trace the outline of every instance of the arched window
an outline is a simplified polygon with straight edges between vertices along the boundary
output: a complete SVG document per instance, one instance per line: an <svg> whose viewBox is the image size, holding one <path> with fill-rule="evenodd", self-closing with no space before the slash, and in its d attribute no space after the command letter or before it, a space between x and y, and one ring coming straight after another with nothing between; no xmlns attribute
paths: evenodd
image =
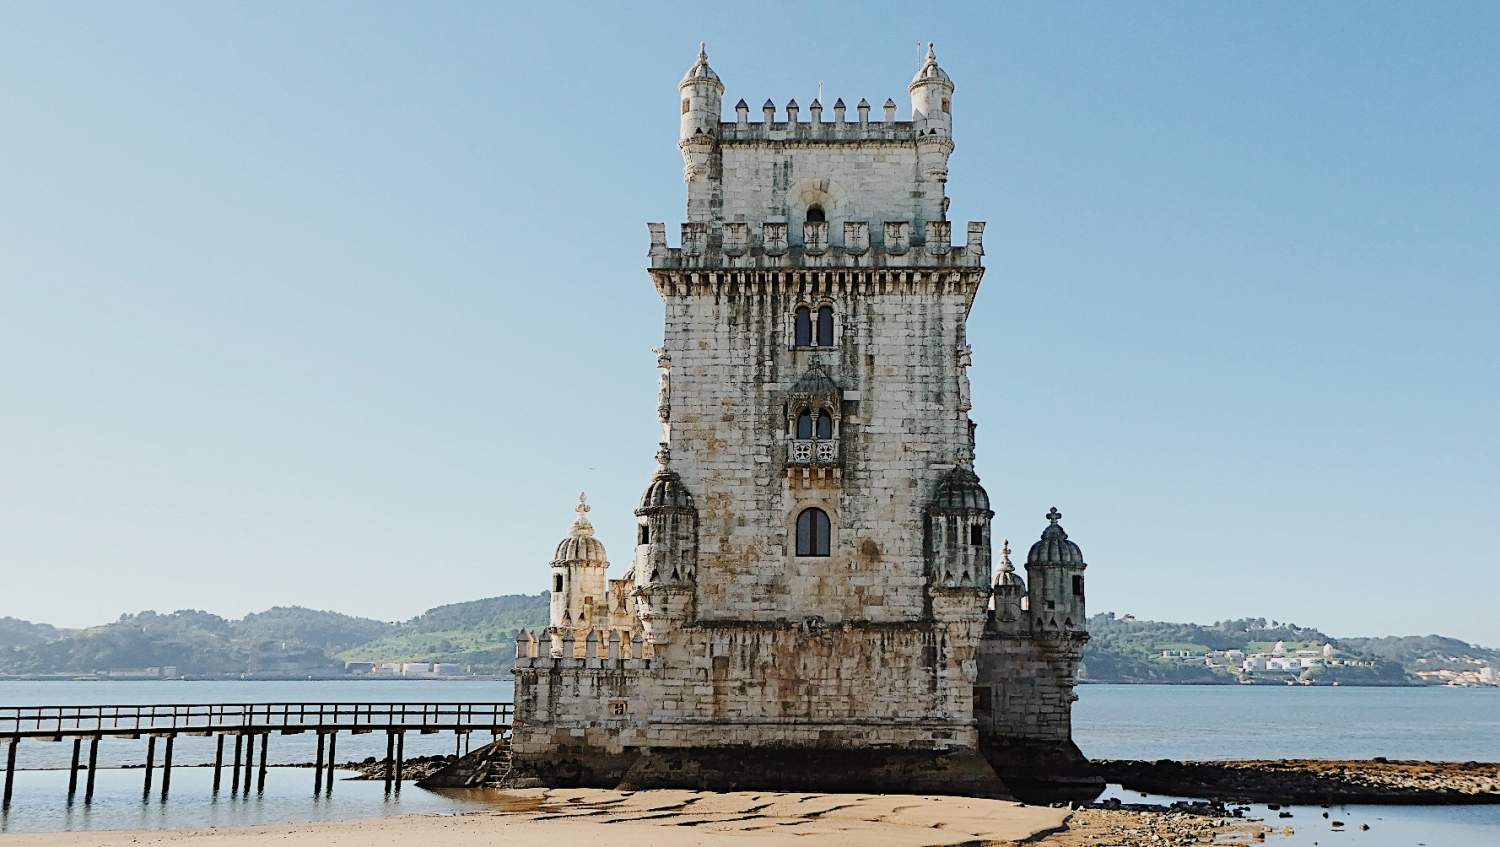
<svg viewBox="0 0 1500 847"><path fill-rule="evenodd" d="M796 555L800 557L826 557L830 555L830 520L823 510L814 507L806 509L798 515L796 529Z"/></svg>
<svg viewBox="0 0 1500 847"><path fill-rule="evenodd" d="M834 346L834 334L833 309L829 306L823 306L818 309L817 320L817 346L830 347Z"/></svg>
<svg viewBox="0 0 1500 847"><path fill-rule="evenodd" d="M810 223L826 222L826 216L824 210L820 205L815 204L808 207L805 220Z"/></svg>
<svg viewBox="0 0 1500 847"><path fill-rule="evenodd" d="M828 412L820 410L816 412L804 408L797 417L795 437L800 440L827 440L832 439L833 422L832 417Z"/></svg>
<svg viewBox="0 0 1500 847"><path fill-rule="evenodd" d="M795 310L794 346L811 346L813 342L813 331L811 315L811 310L805 306L800 306Z"/></svg>

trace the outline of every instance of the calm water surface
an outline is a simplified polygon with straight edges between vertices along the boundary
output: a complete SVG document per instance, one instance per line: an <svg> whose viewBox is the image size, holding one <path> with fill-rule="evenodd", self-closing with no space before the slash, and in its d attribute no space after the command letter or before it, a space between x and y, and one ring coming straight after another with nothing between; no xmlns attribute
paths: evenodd
<svg viewBox="0 0 1500 847"><path fill-rule="evenodd" d="M1114 758L1393 758L1500 761L1500 689L1415 689L1081 685L1074 714L1075 737L1087 756ZM264 795L238 798L211 794L211 770L182 766L212 761L213 739L181 737L177 741L171 800L159 801L159 772L153 796L142 798L142 770L116 768L143 762L145 740L105 740L100 747L101 766L93 805L67 804L65 770L71 751L71 743L24 742L19 750L16 797L9 814L0 819L0 833L69 829L153 829L353 818L420 812L457 812L484 807L480 796L430 793L408 783L399 796L386 797L381 782L338 781L332 797L314 798L311 770L272 767ZM0 682L0 705L250 702L455 702L510 701L512 690L509 681L344 680L289 682ZM1284 822L1270 812L1272 824L1295 826L1296 836L1272 838L1271 843L1295 847L1317 843L1374 847L1500 844L1500 807L1350 807L1338 811L1347 831L1335 832L1315 806ZM270 759L272 765L307 762L315 757L313 736L271 736ZM382 735L340 736L339 759L347 761L385 754ZM452 736L408 734L407 756L454 752Z"/></svg>

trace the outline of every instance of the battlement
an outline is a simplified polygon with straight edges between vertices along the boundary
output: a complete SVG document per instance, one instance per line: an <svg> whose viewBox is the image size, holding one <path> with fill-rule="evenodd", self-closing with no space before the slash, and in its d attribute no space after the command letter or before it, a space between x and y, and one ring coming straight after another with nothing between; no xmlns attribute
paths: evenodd
<svg viewBox="0 0 1500 847"><path fill-rule="evenodd" d="M539 637L527 629L517 634L514 668L520 669L551 670L556 669L643 670L651 667L653 649L640 632L622 634L620 630L590 630L584 639L577 639L573 631L545 632Z"/></svg>
<svg viewBox="0 0 1500 847"><path fill-rule="evenodd" d="M919 134L915 124L912 120L899 121L895 119L896 106L893 100L887 100L883 110L883 120L870 120L870 104L862 99L857 107L856 115L851 119L841 99L833 106L833 121L823 120L824 109L817 99L809 109L810 121L799 120L800 110L795 100L788 103L782 120L776 120L776 107L769 99L762 107L762 120L750 121L748 105L741 99L736 105L736 121L720 121L717 134L720 144L779 142L827 143L882 142L912 144Z"/></svg>
<svg viewBox="0 0 1500 847"><path fill-rule="evenodd" d="M668 247L665 223L649 223L651 270L817 268L978 268L982 266L984 221L968 222L966 244L953 245L951 221L925 221L918 228L910 221L885 221L874 224L864 221L802 222L794 234L786 220L773 220L762 223L728 222L717 225L697 222L682 223L680 247Z"/></svg>

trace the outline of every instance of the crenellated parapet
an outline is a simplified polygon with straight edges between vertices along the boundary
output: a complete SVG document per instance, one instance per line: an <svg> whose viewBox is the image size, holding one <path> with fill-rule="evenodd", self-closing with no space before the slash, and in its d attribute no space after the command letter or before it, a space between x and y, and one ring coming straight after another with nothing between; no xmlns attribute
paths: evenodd
<svg viewBox="0 0 1500 847"><path fill-rule="evenodd" d="M785 220L772 220L761 223L729 222L718 224L691 222L681 224L680 246L669 247L665 223L649 223L651 270L842 268L899 268L903 269L982 268L984 221L968 222L965 243L953 244L951 221L854 221L801 223L795 236Z"/></svg>

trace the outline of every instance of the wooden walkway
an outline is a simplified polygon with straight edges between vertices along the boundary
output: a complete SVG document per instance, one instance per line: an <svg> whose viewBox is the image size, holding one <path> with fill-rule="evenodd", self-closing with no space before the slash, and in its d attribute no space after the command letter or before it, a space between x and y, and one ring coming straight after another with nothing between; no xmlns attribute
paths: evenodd
<svg viewBox="0 0 1500 847"><path fill-rule="evenodd" d="M164 799L169 793L174 742L179 735L216 737L213 790L220 791L225 761L225 738L234 738L230 791L250 793L253 775L257 791L264 789L270 736L314 732L318 737L314 790L332 792L338 733L363 734L383 731L387 736L385 788L400 791L405 733L455 733L455 751L476 730L498 736L508 734L513 714L512 703L215 703L0 707L0 742L8 742L1 809L10 806L18 747L23 740L51 742L73 741L68 796L76 795L81 769L85 774L85 803L93 799L99 740L105 737L147 738L143 794L152 792L158 738L164 740L160 792ZM82 764L83 742L88 741L86 766Z"/></svg>

